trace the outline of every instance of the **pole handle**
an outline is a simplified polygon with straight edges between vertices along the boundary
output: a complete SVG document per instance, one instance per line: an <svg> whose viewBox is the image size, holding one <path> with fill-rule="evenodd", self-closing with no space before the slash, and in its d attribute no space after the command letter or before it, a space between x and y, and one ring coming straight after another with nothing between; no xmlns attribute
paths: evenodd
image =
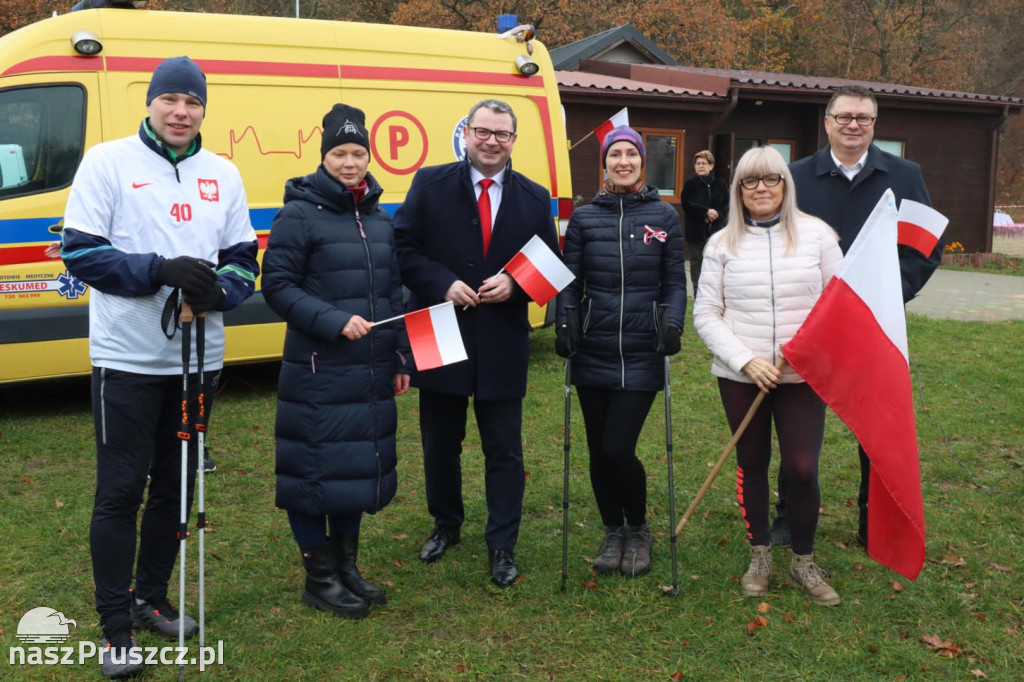
<svg viewBox="0 0 1024 682"><path fill-rule="evenodd" d="M182 297L180 316L180 321L183 323L190 323L194 320L195 315L190 304Z"/></svg>
<svg viewBox="0 0 1024 682"><path fill-rule="evenodd" d="M763 392L759 392L734 434L725 447L720 457L675 529L675 534L679 535L687 524L695 510L704 497L723 466L727 457L729 456L744 433L757 410L767 394ZM780 370L786 365L785 357L780 357L775 366Z"/></svg>

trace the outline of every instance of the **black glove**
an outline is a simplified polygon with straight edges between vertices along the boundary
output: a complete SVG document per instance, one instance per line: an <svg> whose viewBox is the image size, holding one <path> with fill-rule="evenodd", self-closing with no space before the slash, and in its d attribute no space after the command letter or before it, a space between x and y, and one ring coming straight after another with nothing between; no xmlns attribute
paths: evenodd
<svg viewBox="0 0 1024 682"><path fill-rule="evenodd" d="M565 311L566 315L563 323L557 326L556 333L555 350L560 357L569 358L575 355L579 341L578 322L574 306L566 306Z"/></svg>
<svg viewBox="0 0 1024 682"><path fill-rule="evenodd" d="M194 313L199 313L216 310L226 296L225 292L215 280L213 286L198 295L185 294L185 301L191 306Z"/></svg>
<svg viewBox="0 0 1024 682"><path fill-rule="evenodd" d="M668 323L666 319L667 307L661 307L659 314L659 326L658 335L655 348L657 353L664 356L669 356L679 353L681 346L681 338L682 330L674 325Z"/></svg>
<svg viewBox="0 0 1024 682"><path fill-rule="evenodd" d="M171 259L165 259L159 264L157 277L160 284L182 289L186 296L195 297L200 297L211 294L210 290L216 283L217 276L212 263L204 260L188 256L181 256Z"/></svg>

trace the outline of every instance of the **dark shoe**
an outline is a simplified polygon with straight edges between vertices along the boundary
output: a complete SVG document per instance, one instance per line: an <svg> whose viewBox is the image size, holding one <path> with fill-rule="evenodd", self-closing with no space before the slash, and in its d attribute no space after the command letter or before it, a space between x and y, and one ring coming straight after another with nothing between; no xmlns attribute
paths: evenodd
<svg viewBox="0 0 1024 682"><path fill-rule="evenodd" d="M301 599L305 604L341 617L356 619L365 617L369 612L369 604L349 590L341 581L337 573L331 543L326 543L319 546L301 549L306 575L304 590Z"/></svg>
<svg viewBox="0 0 1024 682"><path fill-rule="evenodd" d="M387 601L385 592L377 586L363 579L356 564L358 552L359 533L344 533L333 537L332 542L334 546L337 571L342 584L352 592L365 601L378 605L385 605Z"/></svg>
<svg viewBox="0 0 1024 682"><path fill-rule="evenodd" d="M104 633L101 639L99 652L102 674L106 677L112 679L124 679L139 675L144 669L142 649L138 647L132 630L128 628Z"/></svg>
<svg viewBox="0 0 1024 682"><path fill-rule="evenodd" d="M132 616L135 626L153 631L169 639L176 639L179 634L179 618L183 620L185 638L188 639L197 634L199 628L195 620L187 615L180 615L166 597L149 602L133 597Z"/></svg>
<svg viewBox="0 0 1024 682"><path fill-rule="evenodd" d="M612 574L618 571L622 561L625 536L623 526L611 527L605 526L606 533L600 551L593 561L592 565L595 571L602 574Z"/></svg>
<svg viewBox="0 0 1024 682"><path fill-rule="evenodd" d="M787 547L791 545L791 531L788 519L784 516L779 515L775 517L771 527L771 533L770 537L772 545L783 547Z"/></svg>
<svg viewBox="0 0 1024 682"><path fill-rule="evenodd" d="M650 571L651 561L651 548L654 542L654 538L647 523L640 526L626 526L626 539L624 547L622 560L620 566L620 572L627 577L641 577Z"/></svg>
<svg viewBox="0 0 1024 682"><path fill-rule="evenodd" d="M203 469L204 473L211 473L216 471L217 467L216 463L211 456L208 449L204 447L204 456Z"/></svg>
<svg viewBox="0 0 1024 682"><path fill-rule="evenodd" d="M450 547L459 544L460 540L460 531L457 529L449 529L442 526L435 526L433 533L421 546L419 556L420 560L427 563L431 563L440 559Z"/></svg>
<svg viewBox="0 0 1024 682"><path fill-rule="evenodd" d="M490 561L492 576L491 581L500 587L507 587L513 584L516 580L519 574L514 559L514 553L509 550L498 550L490 552Z"/></svg>

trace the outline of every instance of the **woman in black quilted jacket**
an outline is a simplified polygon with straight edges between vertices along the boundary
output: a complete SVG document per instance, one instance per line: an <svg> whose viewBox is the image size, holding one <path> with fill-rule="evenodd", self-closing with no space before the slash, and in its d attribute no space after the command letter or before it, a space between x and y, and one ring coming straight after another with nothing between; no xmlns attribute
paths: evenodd
<svg viewBox="0 0 1024 682"><path fill-rule="evenodd" d="M307 571L302 602L343 617L360 618L368 614L370 604L386 604L385 591L362 578L356 564L362 513L375 513L389 503L397 490L396 443L397 413L394 396L405 392L409 385L405 329L399 321L371 328L371 322L403 314L402 293L390 216L379 206L381 187L367 171L370 155L364 113L358 109L337 103L323 119L322 163L314 173L287 181L283 207L275 217L263 261L262 291L269 306L288 322L279 381L276 426L276 505L285 509Z"/></svg>
<svg viewBox="0 0 1024 682"><path fill-rule="evenodd" d="M653 402L664 381L664 357L679 351L686 306L683 235L676 209L660 200L658 189L643 182L645 150L641 135L625 125L610 132L601 143L601 158L607 179L591 204L576 209L567 228L563 259L577 279L558 295L556 321L556 350L564 357L571 357L571 373L584 419L590 458L591 483L605 529L604 541L592 565L597 572L639 576L649 572L652 537L646 518L646 474L635 447Z"/></svg>

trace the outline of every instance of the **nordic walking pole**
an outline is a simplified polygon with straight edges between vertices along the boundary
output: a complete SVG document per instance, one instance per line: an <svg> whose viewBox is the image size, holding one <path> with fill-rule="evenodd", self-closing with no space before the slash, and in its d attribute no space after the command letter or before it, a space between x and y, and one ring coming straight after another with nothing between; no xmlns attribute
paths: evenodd
<svg viewBox="0 0 1024 682"><path fill-rule="evenodd" d="M198 555L199 625L199 642L200 652L205 644L205 530L207 523L205 515L205 495L203 459L205 450L205 434L209 417L206 402L204 376L205 334L205 326L206 312L201 312L196 317L196 343L198 394L198 412L195 428L197 432L197 470L198 474L197 487L198 502L196 527L198 531ZM184 602L179 606L180 614L184 613ZM180 621L184 621L183 616L179 615Z"/></svg>
<svg viewBox="0 0 1024 682"><path fill-rule="evenodd" d="M694 511L705 495L724 464L726 459L732 451L742 436L757 410L763 401L766 395L763 391L759 391L751 406L731 439L726 446L722 454L699 491L675 529L676 535L680 534L690 519ZM781 356L775 366L780 371L786 363L786 359Z"/></svg>
<svg viewBox="0 0 1024 682"><path fill-rule="evenodd" d="M564 436L563 497L562 503L563 509L563 531L561 585L561 591L566 593L567 585L567 565L568 543L569 513L569 479L570 445L571 389L571 358L566 358L565 401Z"/></svg>
<svg viewBox="0 0 1024 682"><path fill-rule="evenodd" d="M187 503L187 481L188 447L191 436L188 410L190 361L191 355L191 328L193 313L190 305L182 297L180 317L182 332L182 381L181 424L177 435L181 442L180 501L179 499L179 527L178 534L180 543L179 578L179 617L178 640L179 651L184 649L184 621L186 570L186 542L188 535L187 522L188 518ZM184 664L179 662L178 671L179 682L184 679Z"/></svg>
<svg viewBox="0 0 1024 682"><path fill-rule="evenodd" d="M665 355L664 362L665 422L669 496L670 538L672 578L672 584L668 594L675 595L679 594L677 566L677 531L670 526L675 517L673 447L671 419L671 401L669 373L670 364L669 357Z"/></svg>

